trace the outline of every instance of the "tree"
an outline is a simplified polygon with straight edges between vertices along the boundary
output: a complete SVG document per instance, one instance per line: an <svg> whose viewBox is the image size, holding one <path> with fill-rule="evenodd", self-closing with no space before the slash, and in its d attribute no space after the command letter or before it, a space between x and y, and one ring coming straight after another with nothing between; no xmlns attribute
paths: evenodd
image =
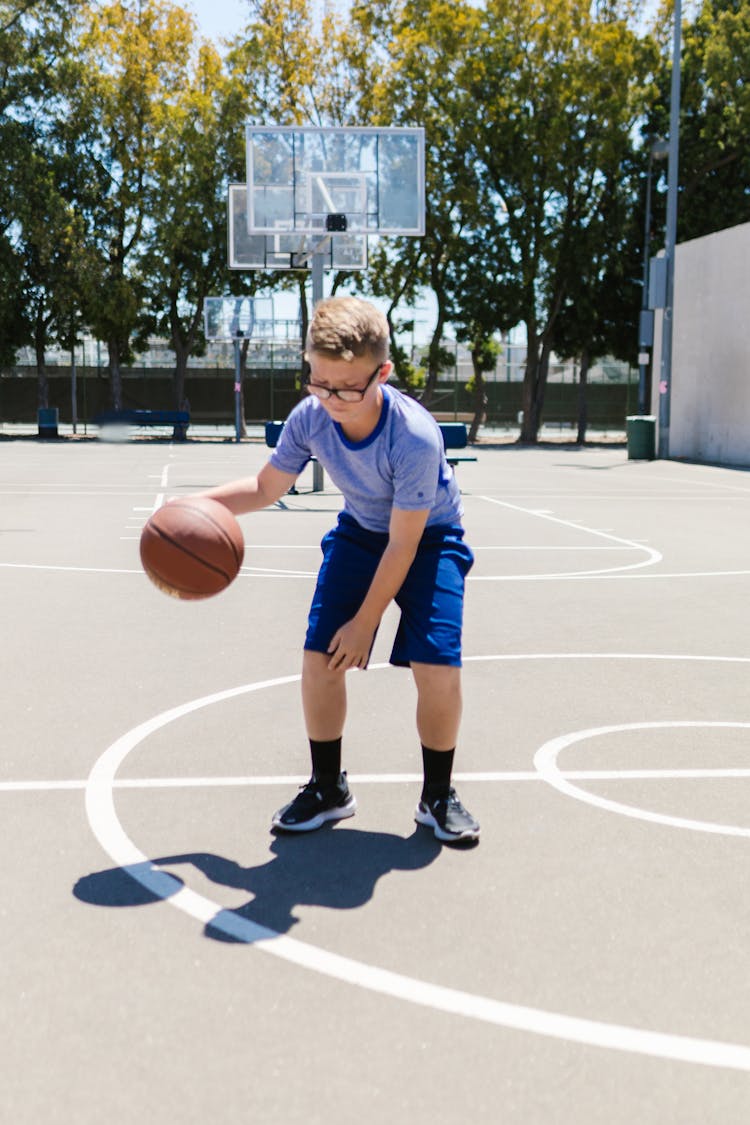
<svg viewBox="0 0 750 1125"><path fill-rule="evenodd" d="M678 240L694 238L750 220L750 96L747 79L750 69L750 0L705 0L696 18L684 31L680 133L680 188L678 214ZM669 68L665 67L665 87ZM666 95L662 105L669 106Z"/></svg>
<svg viewBox="0 0 750 1125"><path fill-rule="evenodd" d="M204 300L210 293L223 290L227 274L227 183L236 160L231 151L243 123L238 118L239 101L233 98L217 52L205 42L197 50L192 38L185 37L181 45L183 56L183 83L156 107L153 124L155 141L151 182L149 186L149 212L138 257L138 273L142 278L144 301L139 319L139 339L156 332L169 339L175 353L174 406L186 410L185 383L188 359L205 348L202 329Z"/></svg>
<svg viewBox="0 0 750 1125"><path fill-rule="evenodd" d="M22 288L24 293L25 315L36 357L39 407L49 406L45 353L49 344L55 342L71 344L80 321L86 260L81 218L58 188L64 173L54 149L37 140L29 148L22 166L16 169L18 195L16 219L23 256Z"/></svg>
<svg viewBox="0 0 750 1125"><path fill-rule="evenodd" d="M88 7L77 53L78 83L75 113L71 113L71 128L75 133L74 145L82 166L79 173L79 195L86 224L88 242L99 262L98 294L88 309L90 327L108 346L113 407L119 410L123 405L121 365L132 357L131 340L144 297L143 279L135 268L143 239L149 230L158 150L160 105L173 104L184 84L183 69L192 34L190 17L181 8L171 6L164 0L115 0L103 6Z"/></svg>
<svg viewBox="0 0 750 1125"><path fill-rule="evenodd" d="M58 188L57 171L52 171L55 155L50 143L49 123L59 105L59 75L65 68L66 54L77 4L46 0L31 4L16 0L0 0L0 239L0 355L5 363L13 361L17 347L33 342L38 356L40 406L48 403L43 357L49 331L67 298L71 277L62 260L71 255L74 224ZM56 311L49 305L56 300Z"/></svg>
<svg viewBox="0 0 750 1125"><path fill-rule="evenodd" d="M477 124L467 131L468 161L477 168L487 196L496 202L485 223L488 232L503 224L509 239L521 317L526 329L528 351L523 390L524 417L520 440L535 443L542 418L549 360L554 344L557 321L570 290L571 270L588 275L592 263L575 253L581 236L601 207L602 192L631 143L630 137L644 105L644 59L635 33L610 9L599 19L582 0L532 1L521 8L507 0L489 0L466 55L470 60L461 78L467 94L466 120ZM480 121L476 122L475 105L486 107Z"/></svg>
<svg viewBox="0 0 750 1125"><path fill-rule="evenodd" d="M423 125L426 133L425 182L426 236L406 250L410 266L406 288L399 280L404 277L401 244L387 248L378 260L379 273L371 283L377 293L393 292L395 301L414 299L419 288L430 288L435 298L436 314L426 355L426 373L419 400L427 407L433 402L438 379L444 364L442 340L454 306L451 281L455 259L463 252L467 214L474 211L472 170L466 163L462 134L463 122L457 110L457 74L463 62L466 38L477 17L471 5L434 0L410 0L399 7L386 3L375 7L378 26L392 25L387 64L367 97L375 124L408 126Z"/></svg>

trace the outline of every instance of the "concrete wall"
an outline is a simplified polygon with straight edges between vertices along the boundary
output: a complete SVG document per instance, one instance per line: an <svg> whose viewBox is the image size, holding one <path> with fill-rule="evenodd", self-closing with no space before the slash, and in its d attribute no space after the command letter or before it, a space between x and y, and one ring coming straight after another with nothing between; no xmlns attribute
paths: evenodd
<svg viewBox="0 0 750 1125"><path fill-rule="evenodd" d="M698 461L750 466L750 224L745 224L677 245L675 257L674 317L670 434L670 456ZM654 392L653 411L658 417L659 377L658 332L654 350Z"/></svg>

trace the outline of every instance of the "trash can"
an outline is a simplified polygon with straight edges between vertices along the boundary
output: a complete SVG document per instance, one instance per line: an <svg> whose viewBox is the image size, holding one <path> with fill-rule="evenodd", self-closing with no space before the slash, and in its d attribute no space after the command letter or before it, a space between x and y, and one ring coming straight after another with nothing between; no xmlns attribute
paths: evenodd
<svg viewBox="0 0 750 1125"><path fill-rule="evenodd" d="M656 421L655 416L630 416L626 418L627 428L627 443L628 459L639 460L655 460L655 443Z"/></svg>
<svg viewBox="0 0 750 1125"><path fill-rule="evenodd" d="M38 435L45 438L58 437L59 412L58 408L38 408Z"/></svg>

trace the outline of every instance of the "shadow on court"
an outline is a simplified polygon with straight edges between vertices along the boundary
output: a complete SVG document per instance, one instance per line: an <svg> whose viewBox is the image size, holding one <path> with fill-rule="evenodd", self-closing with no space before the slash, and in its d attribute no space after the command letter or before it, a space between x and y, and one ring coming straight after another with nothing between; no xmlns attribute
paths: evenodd
<svg viewBox="0 0 750 1125"><path fill-rule="evenodd" d="M266 863L247 868L230 859L209 853L185 853L85 875L75 885L72 892L81 902L106 907L130 907L141 906L171 898L189 884L189 870L183 879L166 868L193 867L215 884L247 892L253 897L245 904L236 909L221 909L205 926L205 936L221 941L247 944L286 933L299 921L293 910L300 906L320 906L341 911L361 907L372 899L379 879L393 871L417 871L430 865L440 853L441 846L431 833L418 828L407 839L388 833L348 829L335 831L332 825L326 825L312 836L277 836L269 848L274 857Z"/></svg>

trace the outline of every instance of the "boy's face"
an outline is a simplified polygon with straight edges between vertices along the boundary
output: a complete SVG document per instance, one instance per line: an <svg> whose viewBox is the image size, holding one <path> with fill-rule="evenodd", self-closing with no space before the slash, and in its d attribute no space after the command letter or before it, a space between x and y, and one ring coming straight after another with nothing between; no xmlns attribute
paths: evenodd
<svg viewBox="0 0 750 1125"><path fill-rule="evenodd" d="M391 361L378 361L370 354L347 361L311 352L307 356L310 367L310 373L307 386L308 392L319 398L329 415L336 421L353 421L379 411L382 398L381 384L386 381L392 369Z"/></svg>

